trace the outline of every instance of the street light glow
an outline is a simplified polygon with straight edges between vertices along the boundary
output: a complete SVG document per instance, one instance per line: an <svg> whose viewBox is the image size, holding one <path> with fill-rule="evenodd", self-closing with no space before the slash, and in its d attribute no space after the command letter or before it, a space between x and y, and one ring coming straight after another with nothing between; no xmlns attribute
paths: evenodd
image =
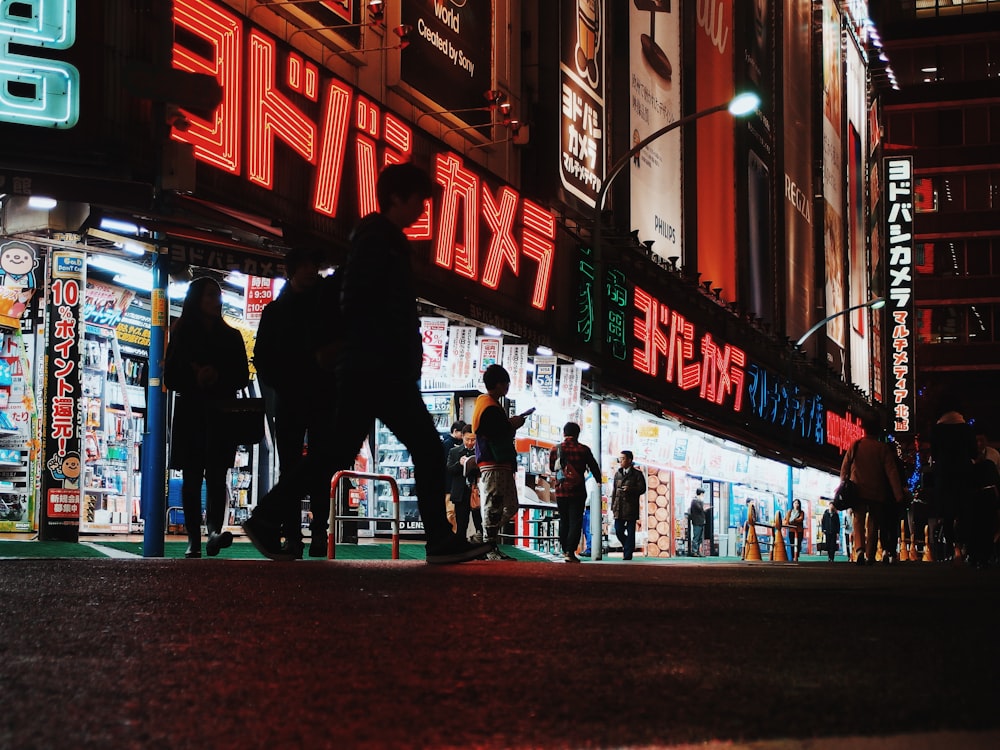
<svg viewBox="0 0 1000 750"><path fill-rule="evenodd" d="M728 110L733 116L737 117L744 116L753 112L760 106L760 98L755 92L743 92L734 97L729 103Z"/></svg>

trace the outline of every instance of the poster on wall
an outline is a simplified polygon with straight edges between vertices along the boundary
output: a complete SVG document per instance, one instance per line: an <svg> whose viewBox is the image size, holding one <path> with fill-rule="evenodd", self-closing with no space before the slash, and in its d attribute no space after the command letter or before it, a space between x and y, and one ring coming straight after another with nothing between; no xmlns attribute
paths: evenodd
<svg viewBox="0 0 1000 750"><path fill-rule="evenodd" d="M82 467L80 452L80 423L79 406L82 393L79 367L82 332L84 257L82 253L57 250L52 252L50 262L50 290L46 318L51 323L46 342L45 414L42 450L43 460L42 488L43 492L41 537L71 541L78 539L80 509L80 478Z"/></svg>
<svg viewBox="0 0 1000 750"><path fill-rule="evenodd" d="M842 26L840 10L835 0L823 0L823 17L823 167L825 286L825 302L827 315L844 310L846 303L844 214L843 124L843 79ZM843 357L846 344L846 324L843 316L836 316L826 326L827 337L834 345L827 348L828 363L838 372L842 372L844 365Z"/></svg>
<svg viewBox="0 0 1000 750"><path fill-rule="evenodd" d="M631 144L635 144L681 117L681 1L629 3L630 118ZM631 226L637 230L640 241L653 241L652 251L664 259L682 254L682 206L681 135L678 129L650 143L634 157L631 164Z"/></svg>
<svg viewBox="0 0 1000 750"><path fill-rule="evenodd" d="M871 392L871 358L872 342L869 323L872 309L863 306L871 297L866 229L868 225L865 201L865 176L867 172L867 134L866 69L854 41L848 44L846 58L847 170L846 206L848 221L848 306L857 307L847 318L848 326L851 381L867 393Z"/></svg>
<svg viewBox="0 0 1000 750"><path fill-rule="evenodd" d="M604 103L605 79L604 0L560 0L560 30L561 47L560 70L560 106L561 118L559 155L561 184L571 194L581 199L589 206L594 206L603 183L606 163L606 121Z"/></svg>

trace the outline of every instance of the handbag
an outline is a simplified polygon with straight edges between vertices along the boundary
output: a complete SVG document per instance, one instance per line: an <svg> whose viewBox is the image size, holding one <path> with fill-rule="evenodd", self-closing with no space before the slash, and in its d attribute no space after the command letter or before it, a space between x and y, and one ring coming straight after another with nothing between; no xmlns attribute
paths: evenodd
<svg viewBox="0 0 1000 750"><path fill-rule="evenodd" d="M858 489L856 484L851 479L845 479L837 489L834 496L834 508L840 511L853 508L860 500Z"/></svg>
<svg viewBox="0 0 1000 750"><path fill-rule="evenodd" d="M212 402L213 417L212 422L213 426L212 431L214 437L219 441L237 445L251 445L263 440L265 432L265 416L264 399L257 397L236 397L227 399L220 399Z"/></svg>

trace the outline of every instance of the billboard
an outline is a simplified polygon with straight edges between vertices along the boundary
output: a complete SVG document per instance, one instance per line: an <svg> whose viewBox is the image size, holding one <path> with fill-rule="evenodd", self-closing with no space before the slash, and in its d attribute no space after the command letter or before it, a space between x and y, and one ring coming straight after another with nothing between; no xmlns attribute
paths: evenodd
<svg viewBox="0 0 1000 750"><path fill-rule="evenodd" d="M561 122L558 158L561 185L570 193L593 207L603 184L606 164L605 69L605 24L603 0L560 0L560 104Z"/></svg>
<svg viewBox="0 0 1000 750"><path fill-rule="evenodd" d="M884 236L887 249L886 268L887 272L885 296L886 300L885 315L886 320L889 386L888 391L892 417L892 429L901 444L914 429L915 407L915 302L913 292L913 228L913 163L911 157L886 157L885 162L886 183Z"/></svg>
<svg viewBox="0 0 1000 750"><path fill-rule="evenodd" d="M811 316L820 305L816 298L814 240L814 190L813 91L811 66L801 61L813 60L813 37L811 31L812 0L783 0L782 52L783 88L783 122L782 134L784 149L784 239L785 257L784 268L785 328L790 337L797 339L815 322Z"/></svg>
<svg viewBox="0 0 1000 750"><path fill-rule="evenodd" d="M408 0L401 4L401 22L411 27L408 45L401 50L400 80L445 110L469 109L484 106L484 93L493 88L493 29L494 19L493 2L468 3L463 0ZM456 116L472 125L485 125L491 122L491 112L471 111Z"/></svg>
<svg viewBox="0 0 1000 750"><path fill-rule="evenodd" d="M866 70L860 54L852 42L846 51L847 176L848 258L848 303L851 307L865 304L871 297L871 283L868 270L867 225L865 178L867 171L867 133ZM867 393L872 393L871 372L871 355L872 343L870 327L871 311L869 307L859 307L847 317L850 355L850 380Z"/></svg>
<svg viewBox="0 0 1000 750"><path fill-rule="evenodd" d="M823 166L825 289L825 304L827 316L846 308L845 254L847 245L844 233L843 102L843 84L842 24L840 11L836 0L823 0L822 49L823 69ZM839 372L843 372L846 341L846 316L836 316L826 325L828 341L827 351L829 364Z"/></svg>
<svg viewBox="0 0 1000 750"><path fill-rule="evenodd" d="M710 116L697 120L697 266L704 279L713 281L713 286L723 290L721 294L727 300L737 300L735 226L736 211L734 185L734 122L729 116ZM700 111L727 101L734 92L733 58L734 42L733 0L720 0L712 3L698 3L696 13L697 27L695 35L696 91L696 110Z"/></svg>
<svg viewBox="0 0 1000 750"><path fill-rule="evenodd" d="M681 117L681 2L677 0L657 0L653 2L629 3L630 119L631 141L633 145ZM681 256L682 250L682 185L681 134L679 129L654 141L636 155L631 164L631 226L639 231L639 240L653 242L652 251L661 257Z"/></svg>

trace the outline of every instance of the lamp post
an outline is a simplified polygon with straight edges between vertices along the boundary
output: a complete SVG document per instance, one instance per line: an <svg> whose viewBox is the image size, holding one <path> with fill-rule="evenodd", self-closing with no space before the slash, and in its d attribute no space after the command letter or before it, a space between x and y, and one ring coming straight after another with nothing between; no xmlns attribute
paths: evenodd
<svg viewBox="0 0 1000 750"><path fill-rule="evenodd" d="M666 134L684 125L717 112L727 110L735 117L745 116L756 110L760 103L760 97L752 92L745 92L737 95L729 101L682 117L660 128L636 144L614 162L604 179L595 201L591 237L592 256L599 285L603 286L603 267L601 253L602 234L601 229L604 203L611 184L633 157L651 143ZM591 521L592 559L601 560L603 549L602 521L600 492L591 498ZM595 314L600 313L602 296L598 293L594 301ZM595 315L595 322L603 329Z"/></svg>
<svg viewBox="0 0 1000 750"><path fill-rule="evenodd" d="M796 346L800 346L811 336L832 320L855 310L867 307L873 309L879 309L885 305L885 298L877 297L862 303L851 306L845 309L834 313L821 320L808 329L796 342Z"/></svg>

